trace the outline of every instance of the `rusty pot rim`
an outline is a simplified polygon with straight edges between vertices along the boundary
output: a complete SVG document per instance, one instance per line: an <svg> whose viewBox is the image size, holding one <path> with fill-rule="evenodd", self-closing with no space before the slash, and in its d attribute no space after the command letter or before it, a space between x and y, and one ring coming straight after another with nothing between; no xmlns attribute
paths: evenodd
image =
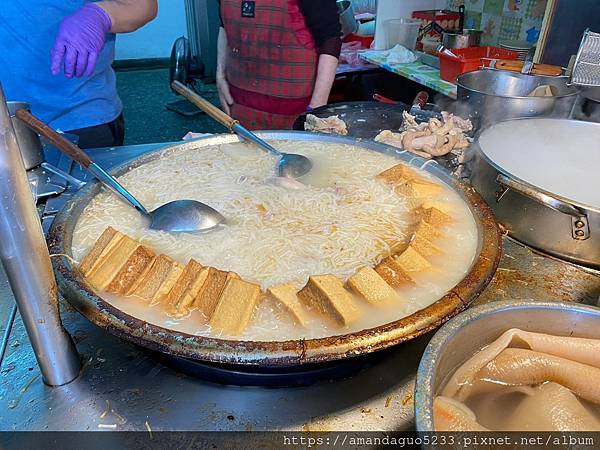
<svg viewBox="0 0 600 450"><path fill-rule="evenodd" d="M295 131L267 131L258 133L264 139L307 140L341 143L390 154L413 167L427 171L453 189L466 201L476 222L479 238L478 251L469 271L461 281L445 295L429 306L401 319L372 328L356 332L313 339L302 339L283 341L244 341L191 335L148 323L123 312L96 294L72 263L72 235L79 216L91 199L100 192L100 183L90 182L70 199L56 216L48 236L48 243L58 284L62 294L78 311L95 324L120 337L142 346L165 353L193 359L225 363L281 366L330 361L374 352L417 337L437 327L467 307L491 281L500 260L502 248L500 233L490 209L476 191L465 183L456 179L436 163L384 144L352 138ZM229 134L210 136L152 151L120 165L109 172L118 176L157 157L164 152L239 141L238 137Z"/></svg>

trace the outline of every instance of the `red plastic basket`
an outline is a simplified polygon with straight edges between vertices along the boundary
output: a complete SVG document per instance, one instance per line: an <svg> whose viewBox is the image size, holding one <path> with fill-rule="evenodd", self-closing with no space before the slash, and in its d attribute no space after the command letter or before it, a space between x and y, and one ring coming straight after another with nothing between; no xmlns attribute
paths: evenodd
<svg viewBox="0 0 600 450"><path fill-rule="evenodd" d="M514 60L518 59L519 53L491 46L473 47L461 49L454 49L450 51L457 57L451 56L444 52L439 54L440 62L440 75L443 80L455 83L458 76L464 73L477 70L482 66L481 58L490 58Z"/></svg>

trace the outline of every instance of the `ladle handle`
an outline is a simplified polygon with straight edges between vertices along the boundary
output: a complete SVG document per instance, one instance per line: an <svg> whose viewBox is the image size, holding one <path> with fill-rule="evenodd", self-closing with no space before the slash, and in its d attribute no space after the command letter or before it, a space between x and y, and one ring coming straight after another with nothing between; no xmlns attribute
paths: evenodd
<svg viewBox="0 0 600 450"><path fill-rule="evenodd" d="M144 206L111 175L92 161L86 153L47 125L42 122L26 110L21 109L16 111L16 116L28 126L42 136L49 140L54 146L80 164L88 170L101 182L124 199L144 215L150 215Z"/></svg>
<svg viewBox="0 0 600 450"><path fill-rule="evenodd" d="M233 132L233 126L239 122L224 112L178 81L173 81L172 86L173 90L177 92L206 113L215 120L225 126L231 131Z"/></svg>
<svg viewBox="0 0 600 450"><path fill-rule="evenodd" d="M70 183L78 189L82 188L86 183L74 177L60 169L51 165L51 164L45 162L41 163L42 167L52 173L57 175L62 178L66 181Z"/></svg>
<svg viewBox="0 0 600 450"><path fill-rule="evenodd" d="M173 89L205 112L211 117L228 128L230 131L235 133L244 138L252 141L265 150L277 156L282 156L282 153L261 139L249 130L244 127L237 121L215 106L188 88L178 81L173 81L172 86Z"/></svg>
<svg viewBox="0 0 600 450"><path fill-rule="evenodd" d="M40 135L44 137L54 146L66 154L71 158L87 169L93 161L78 147L44 123L35 117L28 111L24 109L17 110L15 115L29 127Z"/></svg>

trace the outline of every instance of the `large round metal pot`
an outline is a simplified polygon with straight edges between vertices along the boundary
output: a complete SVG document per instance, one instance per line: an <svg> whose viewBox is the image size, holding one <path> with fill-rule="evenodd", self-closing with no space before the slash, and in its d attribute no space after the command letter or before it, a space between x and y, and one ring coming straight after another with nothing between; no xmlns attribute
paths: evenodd
<svg viewBox="0 0 600 450"><path fill-rule="evenodd" d="M495 302L475 307L461 314L444 325L434 336L429 343L422 357L417 374L415 394L415 414L417 431L432 432L434 428L432 407L434 398L443 387L443 384L458 367L477 352L496 339L508 329L517 328L527 331L558 335L600 339L600 309L578 304L553 302L519 301Z"/></svg>
<svg viewBox="0 0 600 450"><path fill-rule="evenodd" d="M15 132L16 137L21 153L26 170L39 166L44 160L41 142L39 136L15 116L17 110L22 109L29 110L29 104L22 102L7 102L8 109Z"/></svg>
<svg viewBox="0 0 600 450"><path fill-rule="evenodd" d="M459 49L479 46L483 32L484 31L473 29L464 29L462 33L458 33L444 32L442 36L442 46L447 49Z"/></svg>
<svg viewBox="0 0 600 450"><path fill-rule="evenodd" d="M343 143L397 156L399 160L424 169L455 190L468 204L477 224L478 234L478 248L475 260L463 280L437 302L407 317L378 327L349 334L316 339L265 342L228 340L198 336L170 330L143 321L124 313L96 294L72 263L72 237L79 217L92 198L101 191L98 182L90 182L69 200L56 217L49 233L48 242L60 291L68 301L92 322L116 335L153 350L198 360L268 366L281 366L330 361L373 352L414 338L435 328L468 306L480 293L491 280L497 266L501 252L501 239L491 211L474 189L452 177L436 164L386 145L344 137L337 137L305 132L262 132L258 135L264 139L278 139ZM229 134L213 136L169 147L165 152L176 152L185 149L240 141L237 136ZM118 176L133 168L164 155L162 150L144 155L113 170L113 175Z"/></svg>
<svg viewBox="0 0 600 450"><path fill-rule="evenodd" d="M569 118L579 92L579 88L567 85L568 77L563 76L557 77L530 75L506 71L489 69L482 69L460 75L457 80L457 99L466 109L466 113L484 127L505 120L516 118L540 116L546 117ZM533 97L529 95L535 88L542 85L548 85L556 87L557 95L550 97Z"/></svg>
<svg viewBox="0 0 600 450"><path fill-rule="evenodd" d="M471 176L472 184L493 209L498 220L511 236L530 246L563 259L600 269L600 190L597 186L597 168L600 163L587 157L596 158L600 153L600 124L563 119L542 119L533 118L502 122L489 128L479 135ZM552 180L565 181L564 186L553 187Z"/></svg>

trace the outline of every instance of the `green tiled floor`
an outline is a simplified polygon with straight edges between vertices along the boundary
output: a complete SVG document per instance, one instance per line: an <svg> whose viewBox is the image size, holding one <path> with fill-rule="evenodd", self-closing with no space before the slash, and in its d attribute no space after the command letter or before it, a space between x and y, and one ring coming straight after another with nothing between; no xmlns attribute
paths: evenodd
<svg viewBox="0 0 600 450"><path fill-rule="evenodd" d="M186 117L166 109L165 105L172 100L182 99L169 89L169 77L167 69L156 69L158 70L126 71L117 73L117 88L123 104L126 129L125 144L136 144L173 141L179 140L189 131L213 133L225 133L226 129L204 114L191 117ZM202 87L206 98L218 104L214 84Z"/></svg>

